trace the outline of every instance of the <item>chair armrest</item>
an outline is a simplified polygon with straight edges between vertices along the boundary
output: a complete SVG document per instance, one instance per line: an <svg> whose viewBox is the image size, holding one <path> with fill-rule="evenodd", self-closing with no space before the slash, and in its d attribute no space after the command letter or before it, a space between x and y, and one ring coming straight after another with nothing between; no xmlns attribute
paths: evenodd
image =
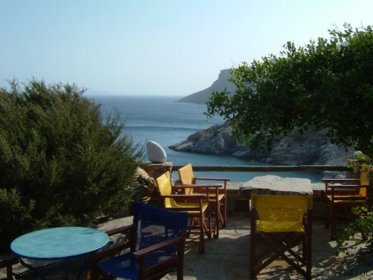
<svg viewBox="0 0 373 280"><path fill-rule="evenodd" d="M110 236L117 234L123 234L131 230L132 229L132 225L125 225L127 226L123 226L107 230L105 230L105 233L109 235Z"/></svg>
<svg viewBox="0 0 373 280"><path fill-rule="evenodd" d="M193 178L195 183L197 183L197 181L208 181L223 182L223 189L225 193L226 190L226 186L228 181L230 181L230 179L226 178L219 178L203 177L195 177Z"/></svg>
<svg viewBox="0 0 373 280"><path fill-rule="evenodd" d="M353 184L328 184L327 188L340 189L347 189L351 188L352 189L357 188L357 189L363 186L359 185Z"/></svg>
<svg viewBox="0 0 373 280"><path fill-rule="evenodd" d="M161 195L162 199L170 198L175 200L177 202L189 204L193 204L188 206L184 205L180 205L176 207L172 207L168 209L173 209L179 211L192 211L202 209L203 203L205 202L209 203L209 196L205 193L195 193L191 194L177 194L165 195Z"/></svg>
<svg viewBox="0 0 373 280"><path fill-rule="evenodd" d="M110 247L105 247L101 250L95 253L93 256L94 261L96 262L109 257L112 257L119 254L124 250L129 248L131 246L127 243L123 243L123 244L114 245Z"/></svg>
<svg viewBox="0 0 373 280"><path fill-rule="evenodd" d="M329 184L331 185L327 185L325 191L327 195L331 195L332 196L332 200L334 200L334 198L341 200L345 199L350 200L356 200L361 199L366 197L366 194L365 196L360 194L361 189L367 189L367 186L356 185L346 184L339 184L337 185L333 184Z"/></svg>
<svg viewBox="0 0 373 280"><path fill-rule="evenodd" d="M192 198L196 199L198 198L202 198L202 199L207 197L206 194L199 193L197 194L177 194L165 195L161 195L162 198L183 198L187 199L188 198Z"/></svg>
<svg viewBox="0 0 373 280"><path fill-rule="evenodd" d="M360 184L360 179L358 178L327 178L320 180L325 183L351 183L355 182Z"/></svg>
<svg viewBox="0 0 373 280"><path fill-rule="evenodd" d="M338 192L345 192L350 191L357 190L361 187L360 183L360 179L354 178L328 178L320 180L325 183L325 192L328 193L333 192L331 193Z"/></svg>
<svg viewBox="0 0 373 280"><path fill-rule="evenodd" d="M209 198L213 198L214 195L215 196L217 200L219 193L224 193L225 195L225 186L223 189L223 185L219 184L180 184L174 186L180 191L184 190L185 189L193 189L192 195L193 194L205 194L212 197Z"/></svg>
<svg viewBox="0 0 373 280"><path fill-rule="evenodd" d="M203 177L194 177L194 183L198 184L196 183L199 181L209 181L222 182L223 184L221 189L219 189L219 193L223 193L226 197L226 190L227 182L231 180L227 178L221 178Z"/></svg>
<svg viewBox="0 0 373 280"><path fill-rule="evenodd" d="M231 180L227 178L221 178L205 177L194 177L195 180L199 180L212 181L223 181L227 182Z"/></svg>
<svg viewBox="0 0 373 280"><path fill-rule="evenodd" d="M195 189L212 188L223 188L223 185L217 184L185 184L179 184L172 187L177 188L191 188Z"/></svg>
<svg viewBox="0 0 373 280"><path fill-rule="evenodd" d="M184 240L185 236L178 236L180 237L175 237L158 243L142 249L133 252L133 255L137 258L145 257L147 255L162 249L176 245Z"/></svg>

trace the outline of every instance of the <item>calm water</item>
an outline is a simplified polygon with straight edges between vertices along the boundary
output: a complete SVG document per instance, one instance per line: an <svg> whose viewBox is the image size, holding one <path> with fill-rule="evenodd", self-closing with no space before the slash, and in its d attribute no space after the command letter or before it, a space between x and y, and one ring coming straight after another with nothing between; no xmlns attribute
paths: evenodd
<svg viewBox="0 0 373 280"><path fill-rule="evenodd" d="M134 142L142 146L148 141L151 140L158 142L166 151L169 161L176 165L182 165L190 162L195 165L260 165L262 164L241 160L233 157L227 156L204 155L200 154L176 152L168 148L169 146L180 142L184 140L190 135L199 130L208 128L214 124L223 123L221 118L207 119L203 114L206 109L205 105L175 102L181 97L161 97L101 96L90 96L96 103L100 104L103 111L107 113L115 109L119 111L125 123L125 127L124 131L132 137ZM255 176L267 174L265 173L235 173L224 173L224 177L228 177L233 181L246 181ZM308 178L314 181L319 181L320 174L305 173L281 172L279 173L270 173L275 175ZM220 173L209 172L210 173L204 175L223 177Z"/></svg>

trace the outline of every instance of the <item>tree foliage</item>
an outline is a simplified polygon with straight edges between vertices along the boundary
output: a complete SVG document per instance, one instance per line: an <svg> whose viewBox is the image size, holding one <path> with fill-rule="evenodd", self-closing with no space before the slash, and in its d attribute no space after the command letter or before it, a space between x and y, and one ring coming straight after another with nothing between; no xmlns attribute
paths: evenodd
<svg viewBox="0 0 373 280"><path fill-rule="evenodd" d="M9 89L0 89L0 225L1 245L5 245L10 239L23 232L43 227L67 225L91 225L99 215L111 215L127 207L132 197L131 185L140 154L130 138L123 134L123 125L118 116L103 117L99 106L82 95L84 91L73 85L47 85L43 82L32 81L21 88L16 82L12 82Z"/></svg>
<svg viewBox="0 0 373 280"><path fill-rule="evenodd" d="M346 24L343 31L329 30L330 39L320 38L315 41L310 41L306 46L297 47L293 42L288 42L279 56L270 55L259 60L255 60L250 64L245 62L236 68L232 70L232 81L238 89L234 95L227 92L214 92L208 102L207 115L211 116L217 114L229 121L233 128L235 135L242 140L247 140L253 144L263 143L263 139L270 147L273 136L287 134L296 127L303 131L309 127L314 126L319 129L328 129L328 136L332 142L349 146L353 145L358 149L372 156L373 152L373 120L370 116L373 105L373 30L371 26L355 29Z"/></svg>

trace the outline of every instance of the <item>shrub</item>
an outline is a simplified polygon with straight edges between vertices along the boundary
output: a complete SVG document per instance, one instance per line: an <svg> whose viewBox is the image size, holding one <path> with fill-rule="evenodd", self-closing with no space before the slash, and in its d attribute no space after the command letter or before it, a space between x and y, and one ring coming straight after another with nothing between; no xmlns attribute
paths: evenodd
<svg viewBox="0 0 373 280"><path fill-rule="evenodd" d="M365 245L369 250L373 250L373 208L370 206L361 206L359 207L354 207L352 210L356 218L352 223L350 223L338 237L337 241L339 246L339 250L343 251L349 248L357 248L361 245Z"/></svg>
<svg viewBox="0 0 373 280"><path fill-rule="evenodd" d="M18 235L22 233L23 229L30 228L32 221L30 213L33 207L33 203L31 200L28 205L24 204L21 200L21 196L15 189L11 190L0 188L0 219L2 226L0 229L1 242L4 240L8 240L13 239L14 235ZM7 244L0 244L4 246Z"/></svg>
<svg viewBox="0 0 373 280"><path fill-rule="evenodd" d="M0 89L0 201L3 212L0 221L1 225L9 225L8 240L1 238L2 246L18 233L44 227L67 225L91 225L99 215L112 215L127 207L132 197L131 184L141 154L130 138L123 134L123 125L118 114L112 114L104 118L98 105L83 96L84 91L73 85L52 84L48 85L39 81L32 81L21 88L16 82L10 83L10 90ZM14 201L14 206L6 201Z"/></svg>

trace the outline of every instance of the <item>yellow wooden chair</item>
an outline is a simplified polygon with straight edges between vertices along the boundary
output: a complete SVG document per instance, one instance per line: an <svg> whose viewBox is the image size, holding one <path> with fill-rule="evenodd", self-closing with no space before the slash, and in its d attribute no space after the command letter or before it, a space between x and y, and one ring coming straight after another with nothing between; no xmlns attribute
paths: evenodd
<svg viewBox="0 0 373 280"><path fill-rule="evenodd" d="M156 179L157 186L161 195L163 199L165 208L170 209L177 211L186 212L189 216L189 223L188 227L189 233L197 232L199 235L199 252L203 254L205 250L204 235L206 234L209 239L211 238L211 231L210 218L208 214L208 204L209 206L208 197L204 194L200 193L190 194L176 194L174 190L178 190L184 186L173 186L172 181L171 174L168 170Z"/></svg>
<svg viewBox="0 0 373 280"><path fill-rule="evenodd" d="M326 213L325 226L327 229L330 225L330 236L333 241L336 237L337 229L336 224L339 217L338 212L344 213L344 218L346 218L346 211L350 212L351 216L351 208L358 206L365 205L367 200L367 185L361 182L360 178L330 178L321 180L325 183L325 193Z"/></svg>
<svg viewBox="0 0 373 280"><path fill-rule="evenodd" d="M227 215L227 193L226 189L229 179L225 178L199 177L195 177L194 174L192 165L190 163L178 169L179 179L182 184L197 184L198 181L217 182L222 183L222 187L218 191L218 196L215 196L214 192L210 193L210 203L214 204L216 211L216 216L218 220L222 227L226 227ZM190 188L191 189L186 189L187 193L192 193L194 189ZM218 237L218 230L216 237Z"/></svg>
<svg viewBox="0 0 373 280"><path fill-rule="evenodd" d="M250 252L250 277L254 279L260 271L276 259L280 257L307 279L311 279L311 265L312 255L311 251L312 247L312 196L298 195L283 195L279 194L271 195L259 195L252 192L251 199L251 213L250 217L251 221ZM259 246L258 241L259 236L263 237L267 246L263 248ZM298 245L298 250L294 247Z"/></svg>

